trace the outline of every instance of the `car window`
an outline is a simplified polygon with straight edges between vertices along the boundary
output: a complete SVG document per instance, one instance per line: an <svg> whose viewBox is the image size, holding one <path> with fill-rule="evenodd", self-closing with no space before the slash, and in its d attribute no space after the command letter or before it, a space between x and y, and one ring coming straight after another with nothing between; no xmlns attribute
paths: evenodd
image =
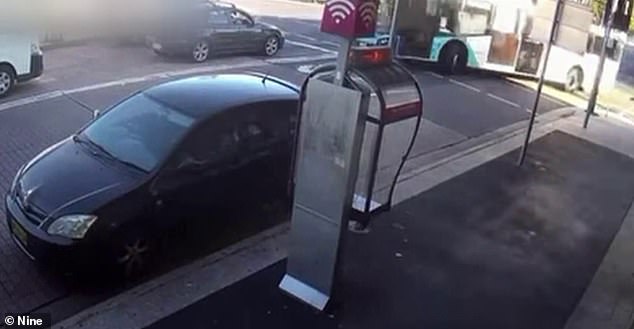
<svg viewBox="0 0 634 329"><path fill-rule="evenodd" d="M239 125L238 130L242 146L252 151L270 151L272 147L278 147L289 142L292 131L294 128L294 114L296 110L295 102L272 101L274 102L263 102L250 105L242 110L241 121Z"/></svg>
<svg viewBox="0 0 634 329"><path fill-rule="evenodd" d="M211 167L225 163L232 160L237 150L240 137L236 128L235 118L230 115L223 115L214 117L200 125L193 133L189 135L179 151L179 155L175 161L174 166L178 166L180 162L187 158L191 159L198 163Z"/></svg>
<svg viewBox="0 0 634 329"><path fill-rule="evenodd" d="M194 119L182 113L152 99L143 94L137 94L119 104L103 115L83 130L82 134L90 140L118 159L132 164L147 171L151 171L167 157L172 148L187 132L194 122Z"/></svg>
<svg viewBox="0 0 634 329"><path fill-rule="evenodd" d="M226 11L222 10L213 10L209 12L208 20L208 24L214 25L223 24L228 24L230 23L230 19Z"/></svg>
<svg viewBox="0 0 634 329"><path fill-rule="evenodd" d="M230 15L232 23L234 24L241 25L252 25L253 21L251 17L250 17L245 13L238 10L233 10Z"/></svg>

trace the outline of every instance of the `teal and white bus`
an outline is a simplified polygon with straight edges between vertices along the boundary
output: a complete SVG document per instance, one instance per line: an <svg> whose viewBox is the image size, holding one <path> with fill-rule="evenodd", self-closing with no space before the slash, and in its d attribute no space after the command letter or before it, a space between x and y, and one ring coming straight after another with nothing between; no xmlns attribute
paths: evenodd
<svg viewBox="0 0 634 329"><path fill-rule="evenodd" d="M389 0L382 3L379 31L375 37L358 39L356 44L368 46L392 44L396 58L438 62L449 74L462 73L467 67L516 75L535 77L544 63L544 54L555 12L556 0ZM593 81L603 37L602 18L594 17L590 0L567 0L564 7L546 73L546 80L562 85L566 90L588 89ZM615 83L625 44L634 0L619 0L613 30L608 44L607 57L601 88L611 88Z"/></svg>

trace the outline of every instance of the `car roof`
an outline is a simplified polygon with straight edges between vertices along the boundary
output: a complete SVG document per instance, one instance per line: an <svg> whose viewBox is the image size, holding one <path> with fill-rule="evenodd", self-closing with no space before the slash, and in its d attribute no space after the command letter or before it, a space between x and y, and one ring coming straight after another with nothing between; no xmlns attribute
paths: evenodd
<svg viewBox="0 0 634 329"><path fill-rule="evenodd" d="M223 112L228 109L257 102L281 100L299 100L298 89L293 85L282 80L256 74L243 74L223 74L199 76L172 81L155 86L145 90L144 94L174 109L194 118L205 118Z"/></svg>

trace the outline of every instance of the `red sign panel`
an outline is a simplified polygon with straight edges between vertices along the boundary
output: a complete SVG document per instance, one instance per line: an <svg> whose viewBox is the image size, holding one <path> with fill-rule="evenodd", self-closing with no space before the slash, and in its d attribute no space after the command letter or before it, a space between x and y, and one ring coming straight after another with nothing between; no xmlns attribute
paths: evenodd
<svg viewBox="0 0 634 329"><path fill-rule="evenodd" d="M326 33L335 34L350 39L360 37L374 36L377 18L378 0L328 0L324 7L321 25L321 31Z"/></svg>

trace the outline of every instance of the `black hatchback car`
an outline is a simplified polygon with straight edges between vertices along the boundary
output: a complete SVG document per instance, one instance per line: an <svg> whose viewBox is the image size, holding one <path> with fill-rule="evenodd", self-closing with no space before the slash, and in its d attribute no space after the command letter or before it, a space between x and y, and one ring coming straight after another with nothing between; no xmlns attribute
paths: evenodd
<svg viewBox="0 0 634 329"><path fill-rule="evenodd" d="M271 56L275 55L284 45L285 40L284 33L276 27L268 24L255 22L252 16L246 12L233 6L210 3L199 3L192 8L186 7L187 9L170 14L170 19L167 19L162 30L147 38L147 42L154 52L160 55L180 55L189 56L196 62L203 62L213 55L253 53Z"/></svg>
<svg viewBox="0 0 634 329"><path fill-rule="evenodd" d="M189 78L159 85L133 95L100 115L74 135L50 147L22 167L17 174L6 199L7 220L15 243L31 259L49 263L87 266L94 265L114 265L122 273L134 276L139 272L158 238L184 221L200 217L213 218L214 211L230 205L249 206L243 202L276 192L285 193L297 111L298 93L295 87L283 81L255 74L229 74Z"/></svg>

